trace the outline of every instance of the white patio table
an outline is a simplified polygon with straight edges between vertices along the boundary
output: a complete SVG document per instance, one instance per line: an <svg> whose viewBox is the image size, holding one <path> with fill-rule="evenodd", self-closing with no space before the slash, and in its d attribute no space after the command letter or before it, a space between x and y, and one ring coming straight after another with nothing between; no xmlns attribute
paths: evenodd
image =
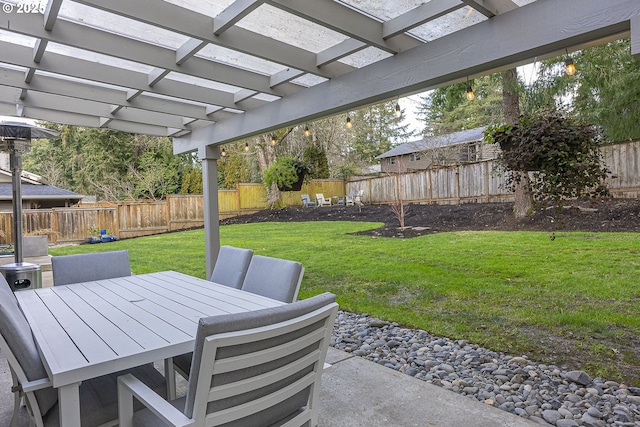
<svg viewBox="0 0 640 427"><path fill-rule="evenodd" d="M60 411L60 426L80 427L79 385L84 380L176 356L193 350L198 320L202 317L220 314L249 311L282 305L281 302L172 271L162 272L16 292L16 297L31 327L43 361L54 388L58 388Z"/></svg>

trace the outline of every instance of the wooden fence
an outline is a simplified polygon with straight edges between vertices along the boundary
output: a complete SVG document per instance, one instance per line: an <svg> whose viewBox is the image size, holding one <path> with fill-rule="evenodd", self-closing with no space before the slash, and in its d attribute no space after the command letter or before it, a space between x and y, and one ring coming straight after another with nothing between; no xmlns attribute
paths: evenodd
<svg viewBox="0 0 640 427"><path fill-rule="evenodd" d="M513 200L513 193L506 190L506 179L494 172L495 162L490 160L467 164L434 168L417 172L371 178L355 178L346 184L346 193L363 191L363 202L368 203L393 203L397 200L396 189L400 189L404 201L414 203L430 203L447 204L500 202ZM601 148L607 168L612 172L606 183L613 197L628 198L640 198L640 141L607 145ZM396 180L400 181L396 187Z"/></svg>
<svg viewBox="0 0 640 427"><path fill-rule="evenodd" d="M47 235L50 243L79 243L89 236L89 228L105 229L119 238L129 238L204 226L204 204L202 195L173 195L161 201L106 203L70 208L23 210L23 235ZM283 204L290 206L301 206L301 194L309 194L312 200L318 192L326 197L341 196L352 191L363 190L363 202L368 203L393 203L396 199L396 188L402 188L404 201L415 203L432 203L447 204L500 202L513 200L513 194L505 190L505 179L494 174L494 161L484 161L469 164L431 169L407 174L355 179L345 184L342 180L315 180L303 186L302 191L282 193ZM611 174L606 183L614 197L640 198L640 141L609 145L603 148L603 155ZM267 208L267 195L263 184L239 184L236 190L220 190L218 194L220 219L251 213ZM0 244L12 243L12 212L0 213Z"/></svg>
<svg viewBox="0 0 640 427"><path fill-rule="evenodd" d="M82 242L90 236L89 228L104 229L119 238L129 238L200 227L204 225L204 201L202 195L172 195L161 201L84 204L79 207L47 209L23 209L23 235L47 235L49 242L57 244ZM236 190L220 190L218 195L220 219L254 212L267 208L267 196L265 188L262 184L239 184ZM302 205L301 194L308 193L313 199L316 193L323 193L326 197L341 196L345 194L344 180L315 180L303 186L302 191L282 193L283 202L289 206ZM12 212L0 212L0 244L12 243Z"/></svg>

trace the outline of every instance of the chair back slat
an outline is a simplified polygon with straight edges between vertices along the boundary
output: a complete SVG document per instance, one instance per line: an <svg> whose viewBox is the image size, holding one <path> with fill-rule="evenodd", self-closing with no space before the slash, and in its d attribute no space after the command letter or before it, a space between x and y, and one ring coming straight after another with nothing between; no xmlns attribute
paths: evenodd
<svg viewBox="0 0 640 427"><path fill-rule="evenodd" d="M283 306L252 312L201 319L196 342L184 414L192 418L196 425L216 426L221 424L246 427L272 424L288 418L302 420L299 425L317 417L317 390L314 385L319 383L337 309L334 295L324 294L316 297Z"/></svg>
<svg viewBox="0 0 640 427"><path fill-rule="evenodd" d="M286 400L291 398L307 389L313 385L315 381L315 374L311 372L295 382L270 394L263 397L238 406L208 414L205 423L206 427L213 427L229 423L245 417L249 415L255 414L274 406L280 404Z"/></svg>
<svg viewBox="0 0 640 427"><path fill-rule="evenodd" d="M51 258L53 281L54 286L90 281L122 277L131 275L129 255L127 250L59 256L55 256Z"/></svg>

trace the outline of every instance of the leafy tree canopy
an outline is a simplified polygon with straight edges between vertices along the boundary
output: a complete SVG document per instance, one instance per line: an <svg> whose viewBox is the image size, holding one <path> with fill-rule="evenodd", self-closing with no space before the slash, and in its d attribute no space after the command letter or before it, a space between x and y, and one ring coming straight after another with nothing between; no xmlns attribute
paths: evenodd
<svg viewBox="0 0 640 427"><path fill-rule="evenodd" d="M597 128L555 110L521 118L517 125L490 126L485 132L485 139L491 143L498 143L503 151L497 160L504 170L513 172L522 171L531 171L533 176L531 185L534 196L539 200L549 200L557 205L564 199L606 194L606 189L603 184L608 172L601 157L599 149L601 142ZM512 180L519 175L511 174Z"/></svg>
<svg viewBox="0 0 640 427"><path fill-rule="evenodd" d="M60 131L60 138L33 141L31 151L24 156L24 168L42 176L52 185L71 190L81 194L96 195L99 200L113 201L127 199L150 198L154 199L177 193L181 187L184 173L194 167L194 159L189 155L173 155L171 139L131 134L105 129L85 128L45 123L47 127Z"/></svg>

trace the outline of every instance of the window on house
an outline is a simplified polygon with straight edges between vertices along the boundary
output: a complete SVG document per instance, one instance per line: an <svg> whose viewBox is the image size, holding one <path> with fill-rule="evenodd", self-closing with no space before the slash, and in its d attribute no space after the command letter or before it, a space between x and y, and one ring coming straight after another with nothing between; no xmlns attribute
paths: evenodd
<svg viewBox="0 0 640 427"><path fill-rule="evenodd" d="M387 163L391 165L395 164L395 157L391 157L387 159Z"/></svg>
<svg viewBox="0 0 640 427"><path fill-rule="evenodd" d="M459 161L462 162L473 162L477 161L478 157L478 147L476 143L467 143L469 144L464 144L460 146Z"/></svg>
<svg viewBox="0 0 640 427"><path fill-rule="evenodd" d="M421 158L420 154L414 153L410 155L410 161L417 161L421 160Z"/></svg>

